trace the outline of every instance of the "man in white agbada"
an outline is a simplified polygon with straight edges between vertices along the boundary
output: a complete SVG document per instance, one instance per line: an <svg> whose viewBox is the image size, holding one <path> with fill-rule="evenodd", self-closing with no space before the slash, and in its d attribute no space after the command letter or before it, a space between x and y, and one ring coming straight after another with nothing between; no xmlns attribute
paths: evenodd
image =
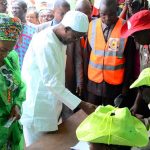
<svg viewBox="0 0 150 150"><path fill-rule="evenodd" d="M65 88L65 55L66 45L78 39L86 33L88 29L88 19L86 15L78 11L68 11L64 17L61 23L56 26L47 28L34 36L28 49L25 56L22 69L22 75L27 87L26 100L23 104L23 113L21 118L21 122L23 125L24 134L26 145L27 146L31 145L34 142L39 139L43 132L54 131L58 130L58 122L62 108L62 103L63 103L73 110L77 107L79 107L87 113L91 113L95 110L95 106L91 104L82 101Z"/></svg>

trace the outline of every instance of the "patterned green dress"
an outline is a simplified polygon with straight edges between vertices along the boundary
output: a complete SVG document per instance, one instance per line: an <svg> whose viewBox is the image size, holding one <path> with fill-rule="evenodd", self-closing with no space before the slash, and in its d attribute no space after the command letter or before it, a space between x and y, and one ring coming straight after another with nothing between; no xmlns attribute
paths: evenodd
<svg viewBox="0 0 150 150"><path fill-rule="evenodd" d="M10 114L12 106L17 105L21 108L22 104L22 103L25 99L25 86L23 82L21 80L21 75L19 65L18 57L17 53L13 50L6 56L8 57L4 58L4 65L0 67L0 150L22 150L25 148L24 147L23 143L21 143L23 135L22 133L23 133L21 126L18 121L16 121L8 128L4 127L4 126L8 120L8 117Z"/></svg>

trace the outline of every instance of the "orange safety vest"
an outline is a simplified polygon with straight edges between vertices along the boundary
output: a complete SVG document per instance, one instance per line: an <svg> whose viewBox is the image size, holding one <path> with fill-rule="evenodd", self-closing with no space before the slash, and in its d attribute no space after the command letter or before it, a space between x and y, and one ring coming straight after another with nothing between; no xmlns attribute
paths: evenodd
<svg viewBox="0 0 150 150"><path fill-rule="evenodd" d="M101 19L96 19L91 22L89 27L88 38L90 45L92 49L90 56L90 59L88 69L88 76L89 80L94 81L92 82L100 83L103 81L113 85L117 85L122 84L124 76L124 70L125 64L124 51L127 40L128 39L122 38L120 36L120 30L124 23L124 20L120 19L119 18L109 38L107 44L106 41L105 41L101 25Z"/></svg>

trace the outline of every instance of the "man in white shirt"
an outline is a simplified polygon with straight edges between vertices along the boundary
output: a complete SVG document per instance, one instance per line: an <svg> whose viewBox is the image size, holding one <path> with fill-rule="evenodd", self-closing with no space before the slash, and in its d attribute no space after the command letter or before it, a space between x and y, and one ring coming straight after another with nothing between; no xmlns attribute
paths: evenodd
<svg viewBox="0 0 150 150"><path fill-rule="evenodd" d="M63 103L73 110L78 106L83 109L86 113L90 113L95 110L95 106L91 104L82 101L65 88L65 63L66 45L78 39L86 33L88 29L88 19L86 15L78 11L68 11L64 17L61 23L56 26L47 28L34 36L28 49L25 56L22 69L22 75L27 87L26 100L23 104L23 113L21 119L21 123L23 124L25 141L27 146L31 145L34 142L39 139L43 132L54 131L58 130L58 123L60 116L62 108L62 103Z"/></svg>

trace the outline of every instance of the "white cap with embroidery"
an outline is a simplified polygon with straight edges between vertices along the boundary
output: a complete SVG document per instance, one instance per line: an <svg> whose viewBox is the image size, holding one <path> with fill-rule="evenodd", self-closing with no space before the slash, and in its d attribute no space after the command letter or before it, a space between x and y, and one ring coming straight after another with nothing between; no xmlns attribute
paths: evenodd
<svg viewBox="0 0 150 150"><path fill-rule="evenodd" d="M78 32L82 32L84 33L88 31L88 27L89 23L87 15L84 14L84 13L77 11L68 11L65 15L62 21L61 22L65 27L69 27L73 30Z"/></svg>

